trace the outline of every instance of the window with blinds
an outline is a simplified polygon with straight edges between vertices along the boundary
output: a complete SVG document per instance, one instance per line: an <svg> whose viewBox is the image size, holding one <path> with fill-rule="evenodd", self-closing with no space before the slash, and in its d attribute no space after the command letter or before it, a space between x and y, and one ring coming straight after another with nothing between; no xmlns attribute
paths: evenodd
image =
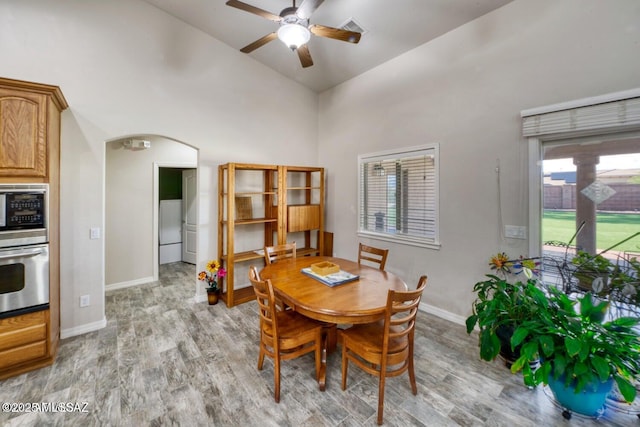
<svg viewBox="0 0 640 427"><path fill-rule="evenodd" d="M359 234L397 242L404 242L421 246L439 246L438 229L438 147L434 145L403 150L369 154L359 156Z"/></svg>

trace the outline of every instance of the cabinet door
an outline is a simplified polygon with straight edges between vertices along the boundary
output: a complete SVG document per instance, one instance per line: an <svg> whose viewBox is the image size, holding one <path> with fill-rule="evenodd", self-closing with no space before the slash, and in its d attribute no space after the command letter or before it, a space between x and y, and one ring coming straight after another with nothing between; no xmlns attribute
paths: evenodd
<svg viewBox="0 0 640 427"><path fill-rule="evenodd" d="M47 99L46 95L5 88L0 87L0 177L47 177L47 170L46 121Z"/></svg>
<svg viewBox="0 0 640 427"><path fill-rule="evenodd" d="M0 370L23 363L32 361L46 356L47 350L47 311L45 310L0 320Z"/></svg>

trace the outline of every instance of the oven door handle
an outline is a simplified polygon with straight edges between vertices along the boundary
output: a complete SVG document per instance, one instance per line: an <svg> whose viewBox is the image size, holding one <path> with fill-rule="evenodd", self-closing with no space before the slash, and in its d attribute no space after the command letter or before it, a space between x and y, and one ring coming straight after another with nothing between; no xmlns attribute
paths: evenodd
<svg viewBox="0 0 640 427"><path fill-rule="evenodd" d="M36 249L32 249L28 251L19 251L21 252L12 251L12 253L4 254L0 254L0 259L6 259L24 257L31 257L39 255L43 253L44 252L42 248L38 248Z"/></svg>

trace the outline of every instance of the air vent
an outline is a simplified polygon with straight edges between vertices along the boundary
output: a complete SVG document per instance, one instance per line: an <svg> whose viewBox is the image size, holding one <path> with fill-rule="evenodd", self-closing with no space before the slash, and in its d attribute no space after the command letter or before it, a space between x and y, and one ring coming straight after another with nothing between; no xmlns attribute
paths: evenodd
<svg viewBox="0 0 640 427"><path fill-rule="evenodd" d="M346 22L342 24L339 28L350 31L359 33L364 34L368 31L363 28L363 27L352 18L349 18Z"/></svg>

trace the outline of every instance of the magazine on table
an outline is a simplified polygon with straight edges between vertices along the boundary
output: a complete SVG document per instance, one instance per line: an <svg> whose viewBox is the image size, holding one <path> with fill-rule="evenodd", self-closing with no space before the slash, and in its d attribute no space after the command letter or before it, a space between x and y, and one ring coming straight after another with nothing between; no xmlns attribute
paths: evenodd
<svg viewBox="0 0 640 427"><path fill-rule="evenodd" d="M354 281L358 280L359 276L342 270L324 276L316 273L309 267L301 269L302 273L307 275L329 286L335 286Z"/></svg>

